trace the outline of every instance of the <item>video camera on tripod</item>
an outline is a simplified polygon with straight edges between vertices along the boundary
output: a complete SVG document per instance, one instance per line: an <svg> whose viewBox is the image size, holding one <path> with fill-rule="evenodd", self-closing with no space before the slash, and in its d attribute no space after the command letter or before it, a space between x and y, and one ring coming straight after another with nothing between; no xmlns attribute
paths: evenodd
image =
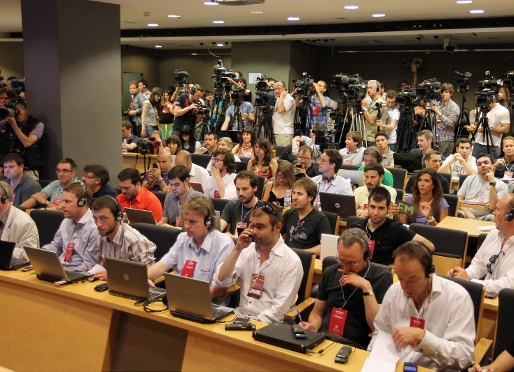
<svg viewBox="0 0 514 372"><path fill-rule="evenodd" d="M363 80L358 74L351 75L344 73L332 75L332 80L331 87L336 88L339 93L340 99L348 101L348 105L352 106L360 110L362 100L365 96L367 87Z"/></svg>
<svg viewBox="0 0 514 372"><path fill-rule="evenodd" d="M264 75L259 76L261 77L257 77L255 85L256 87L256 95L254 107L265 107L269 106L272 96L268 93L273 91L268 84L268 78Z"/></svg>
<svg viewBox="0 0 514 372"><path fill-rule="evenodd" d="M410 86L406 86L402 92L398 92L395 100L395 104L399 106L406 111L411 112L413 108L417 105L417 95Z"/></svg>
<svg viewBox="0 0 514 372"><path fill-rule="evenodd" d="M316 92L314 85L315 82L307 72L302 72L302 79L294 80L293 82L293 86L296 91L296 93L300 96L303 101L309 101L311 96L315 94Z"/></svg>
<svg viewBox="0 0 514 372"><path fill-rule="evenodd" d="M456 83L458 92L464 93L468 91L469 89L469 80L472 76L472 74L468 72L462 73L458 71L454 71L454 74L456 78Z"/></svg>
<svg viewBox="0 0 514 372"><path fill-rule="evenodd" d="M232 86L231 81L230 83L229 78L233 79L237 78L235 72L231 70L229 70L222 66L222 60L220 59L214 67L213 75L214 76L210 77L214 79L214 87L218 90L225 89L227 92L231 90Z"/></svg>
<svg viewBox="0 0 514 372"><path fill-rule="evenodd" d="M501 80L495 78L491 75L490 71L485 71L486 79L478 82L478 91L474 93L476 100L476 105L480 107L480 111L485 113L489 112L489 105L496 101L496 88L501 84Z"/></svg>
<svg viewBox="0 0 514 372"><path fill-rule="evenodd" d="M183 69L176 69L174 72L174 81L179 87L179 94L184 93L185 91L185 87L189 73Z"/></svg>
<svg viewBox="0 0 514 372"><path fill-rule="evenodd" d="M320 152L322 152L326 149L331 149L329 148L337 149L339 148L335 141L336 132L334 131L320 130L315 130L313 129L312 131L315 135L315 145L319 146Z"/></svg>
<svg viewBox="0 0 514 372"><path fill-rule="evenodd" d="M514 71L509 71L505 73L504 72L502 82L502 86L510 90L511 94L514 93Z"/></svg>
<svg viewBox="0 0 514 372"><path fill-rule="evenodd" d="M424 81L424 82L418 85L416 91L416 95L418 100L423 100L427 103L426 108L429 109L434 105L436 100L440 98L441 88L441 84L436 78L432 78Z"/></svg>
<svg viewBox="0 0 514 372"><path fill-rule="evenodd" d="M242 106L241 105L244 100L244 96L245 90L244 88L237 87L233 87L231 92L230 97L233 102L233 105L236 107Z"/></svg>

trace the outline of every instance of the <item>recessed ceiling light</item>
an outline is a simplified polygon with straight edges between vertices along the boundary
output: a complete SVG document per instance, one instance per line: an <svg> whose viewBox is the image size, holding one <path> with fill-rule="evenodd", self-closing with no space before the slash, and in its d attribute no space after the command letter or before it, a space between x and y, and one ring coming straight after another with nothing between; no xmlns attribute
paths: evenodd
<svg viewBox="0 0 514 372"><path fill-rule="evenodd" d="M162 48L162 45L155 45L155 48Z"/></svg>
<svg viewBox="0 0 514 372"><path fill-rule="evenodd" d="M299 17L295 17L291 16L292 17L288 17L287 20L290 21L299 21L300 19Z"/></svg>
<svg viewBox="0 0 514 372"><path fill-rule="evenodd" d="M197 53L193 53L195 52L191 53L191 55L195 56L199 54Z"/></svg>
<svg viewBox="0 0 514 372"><path fill-rule="evenodd" d="M484 10L480 9L475 9L468 11L472 14L483 14L484 12Z"/></svg>
<svg viewBox="0 0 514 372"><path fill-rule="evenodd" d="M223 24L226 23L222 20L214 20L213 23L216 24Z"/></svg>
<svg viewBox="0 0 514 372"><path fill-rule="evenodd" d="M348 5L343 7L345 8L343 9L350 10L354 10L359 9L359 6L355 5Z"/></svg>
<svg viewBox="0 0 514 372"><path fill-rule="evenodd" d="M209 6L214 5L218 5L220 4L214 1L207 1L203 3L205 4L203 5L207 5Z"/></svg>
<svg viewBox="0 0 514 372"><path fill-rule="evenodd" d="M263 12L261 11L252 11L251 14L263 14Z"/></svg>
<svg viewBox="0 0 514 372"><path fill-rule="evenodd" d="M156 23L150 23L149 22L148 27L157 27L160 25Z"/></svg>
<svg viewBox="0 0 514 372"><path fill-rule="evenodd" d="M377 18L385 17L385 14L381 13L376 13L378 14L373 14L372 17Z"/></svg>
<svg viewBox="0 0 514 372"><path fill-rule="evenodd" d="M176 18L180 19L181 17L180 15L176 14L170 14L169 13L168 18Z"/></svg>
<svg viewBox="0 0 514 372"><path fill-rule="evenodd" d="M216 45L219 47L223 47L225 45L222 43L217 43Z"/></svg>
<svg viewBox="0 0 514 372"><path fill-rule="evenodd" d="M474 1L470 0L459 0L455 2L458 4L470 4Z"/></svg>

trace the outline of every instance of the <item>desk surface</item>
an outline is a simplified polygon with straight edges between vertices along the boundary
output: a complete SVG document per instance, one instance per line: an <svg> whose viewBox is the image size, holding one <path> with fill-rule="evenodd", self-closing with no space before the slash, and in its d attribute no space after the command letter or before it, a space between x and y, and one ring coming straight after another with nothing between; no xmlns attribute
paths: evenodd
<svg viewBox="0 0 514 372"><path fill-rule="evenodd" d="M147 322L161 324L158 328L172 326L177 333L186 332L185 347L181 370L311 370L340 371L342 366L334 362L335 355L342 345L325 341L314 350L327 349L323 354L301 354L256 341L252 337L251 332L226 332L223 324L200 324L176 318L167 311L160 313L146 313L141 306L136 307L133 300L113 296L106 292L95 292L93 288L99 283L88 282L62 286L38 280L35 276L19 271L0 272L0 301L5 305L6 316L0 317L0 325L5 332L0 340L0 348L7 352L0 354L0 365L15 370L25 369L34 370L87 370L110 369L119 341L124 336L119 332L126 332L126 325L122 324L124 317L139 318ZM149 357L159 345L153 344L152 333L145 335L146 328L138 328L137 338L145 340L144 346L147 350L138 350L141 359ZM360 371L368 353L357 349L350 358L350 362L343 369L347 371ZM398 363L396 371L402 371L402 363ZM76 338L65 338L64 335L83 336ZM263 323L255 322L257 328L263 327ZM168 332L167 337L176 337Z"/></svg>
<svg viewBox="0 0 514 372"><path fill-rule="evenodd" d="M476 228L479 226L495 226L495 223L490 221L485 221L468 219L449 216L447 216L435 227L442 227L462 231L467 232L469 236L473 237L477 237L483 233L488 233L488 231L481 231Z"/></svg>

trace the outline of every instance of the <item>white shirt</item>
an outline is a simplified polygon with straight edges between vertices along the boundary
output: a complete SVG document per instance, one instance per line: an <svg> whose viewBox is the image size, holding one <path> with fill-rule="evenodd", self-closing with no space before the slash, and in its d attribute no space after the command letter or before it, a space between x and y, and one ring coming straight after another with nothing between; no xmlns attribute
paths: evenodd
<svg viewBox="0 0 514 372"><path fill-rule="evenodd" d="M207 171L210 172L212 168L212 159L211 159L208 164L206 168ZM241 161L238 155L234 155L235 161L236 162L241 162Z"/></svg>
<svg viewBox="0 0 514 372"><path fill-rule="evenodd" d="M363 208L364 204L368 204L369 194L368 188L364 185L357 188L354 192L357 208ZM386 185L380 184L380 185L388 190L391 196L391 202L395 202L397 197L397 193L395 189L391 187ZM388 213L388 217L392 217L392 214Z"/></svg>
<svg viewBox="0 0 514 372"><path fill-rule="evenodd" d="M392 130L387 130L385 131L389 138L389 144L396 144L397 140L397 127L400 116L400 111L396 108L392 108L394 109L389 109L387 110L387 114L386 125L390 125L395 119L397 122L396 127Z"/></svg>
<svg viewBox="0 0 514 372"><path fill-rule="evenodd" d="M487 265L491 256L499 254L505 236L501 234L499 230L495 229L490 231L482 245L475 255L470 265L466 270L469 277L475 282L483 284L488 292L498 293L503 288L514 288L514 237L512 237L505 242L502 252L497 259L491 274L487 270ZM485 277L484 281L478 279ZM504 223L510 223L506 221L501 221Z"/></svg>
<svg viewBox="0 0 514 372"><path fill-rule="evenodd" d="M273 113L272 120L273 129L275 134L294 134L294 119L296 110L294 98L288 93L284 98L283 102L286 109L285 113L278 113L278 103L279 99L276 100L275 109Z"/></svg>
<svg viewBox="0 0 514 372"><path fill-rule="evenodd" d="M455 161L451 166L450 168L451 172L451 176L458 178L460 174L461 175L467 175L467 174L464 168L460 163L459 161ZM476 160L472 155L469 155L467 163L473 170L477 171ZM456 154L450 154L445 160L442 165L446 165L450 163L453 159L455 155Z"/></svg>
<svg viewBox="0 0 514 372"><path fill-rule="evenodd" d="M221 178L225 186L225 195L220 199L225 199L229 200L233 199L237 199L237 192L235 186L234 180L238 173L227 173ZM212 198L216 198L215 193L217 190L219 193L218 186L216 180L212 175L207 180L203 185L205 195L206 195ZM220 198L220 196L217 197Z"/></svg>
<svg viewBox="0 0 514 372"><path fill-rule="evenodd" d="M259 253L254 242L242 251L236 262L233 273L222 282L218 281L221 264L217 268L215 276L218 286L229 287L237 283L241 278L239 307L235 309L236 315L249 316L265 323L281 323L286 312L295 304L303 275L303 269L300 259L297 254L284 243L283 239L280 237L271 251L268 259L261 266ZM248 296L248 292L251 284L252 274L259 274L264 276L264 285L262 296L258 299Z"/></svg>
<svg viewBox="0 0 514 372"><path fill-rule="evenodd" d="M487 113L488 123L490 128L500 127L502 123L503 124L510 124L510 114L508 109L496 102L496 106ZM495 133L491 132L492 144L494 146L501 147L501 133ZM475 142L483 145L487 144L484 138L483 133L477 132L475 138ZM480 117L482 115L479 113ZM475 124L478 125L478 122Z"/></svg>
<svg viewBox="0 0 514 372"><path fill-rule="evenodd" d="M399 282L393 284L386 293L380 309L374 321L375 332L367 350L372 350L378 332L382 331L391 334L397 329L403 327L409 327L411 316L425 319L425 332L423 340L414 347L409 345L398 351L401 360L417 364L427 368L438 370L447 369L461 370L468 367L474 363L474 354L475 328L473 303L467 291L459 284L432 274L432 291L418 313L413 300L404 293Z"/></svg>
<svg viewBox="0 0 514 372"><path fill-rule="evenodd" d="M345 147L339 151L343 158L343 164L361 165L363 163L363 159L364 151L367 149L364 147L357 148L355 152L350 152L350 150L349 149Z"/></svg>
<svg viewBox="0 0 514 372"><path fill-rule="evenodd" d="M473 175L467 177L458 191L458 196L464 196L464 200L479 200L486 203L489 202L489 196L490 188L489 181L484 180L478 175ZM496 187L496 193L499 201L499 199L508 193L508 189L507 185L495 177ZM476 216L482 216L492 213L491 209L482 209L468 208L469 211Z"/></svg>
<svg viewBox="0 0 514 372"><path fill-rule="evenodd" d="M15 258L22 259L20 258L28 259L24 249L26 247L39 248L40 244L38 230L34 221L28 214L13 206L11 206L2 233L1 240L17 243L16 244L12 257Z"/></svg>
<svg viewBox="0 0 514 372"><path fill-rule="evenodd" d="M320 205L320 199L319 192L324 192L336 194L349 195L354 195L351 184L347 180L340 176L336 174L335 178L328 182L323 180L324 175L320 175L312 178L312 180L317 184L318 188L318 192L317 197L315 203L316 205Z"/></svg>
<svg viewBox="0 0 514 372"><path fill-rule="evenodd" d="M199 183L203 185L205 184L207 180L210 176L208 172L203 168L193 163L190 172L189 182Z"/></svg>

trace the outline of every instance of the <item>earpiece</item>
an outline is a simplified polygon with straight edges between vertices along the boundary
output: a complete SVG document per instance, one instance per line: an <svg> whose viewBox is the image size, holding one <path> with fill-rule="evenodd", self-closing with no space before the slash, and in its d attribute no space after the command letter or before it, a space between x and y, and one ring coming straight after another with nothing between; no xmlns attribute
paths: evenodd
<svg viewBox="0 0 514 372"><path fill-rule="evenodd" d="M119 221L121 221L123 216L119 202L113 197L109 195L104 195L111 199L115 205L115 211L114 215L116 220Z"/></svg>
<svg viewBox="0 0 514 372"><path fill-rule="evenodd" d="M381 154L379 150L376 146L372 146L367 149L371 149L375 151L376 153L377 162L380 164L381 164L383 159Z"/></svg>
<svg viewBox="0 0 514 372"><path fill-rule="evenodd" d="M512 209L505 213L504 216L505 220L508 221L512 221L514 218L514 208L512 208Z"/></svg>
<svg viewBox="0 0 514 372"><path fill-rule="evenodd" d="M430 262L429 266L425 267L425 271L426 277L429 277L429 275L435 273L435 267L433 264L432 260L432 256L430 252L428 250L422 243L415 241L410 241L409 244L412 244L422 249L428 256L430 260Z"/></svg>
<svg viewBox="0 0 514 372"><path fill-rule="evenodd" d="M77 204L79 207L83 207L87 203L87 199L85 197L86 190L86 186L83 184L82 183L83 188L83 192L81 197L78 200Z"/></svg>
<svg viewBox="0 0 514 372"><path fill-rule="evenodd" d="M0 197L0 202L4 204L8 202L9 202L8 194L5 188L0 184L0 187L3 191L4 193L5 194Z"/></svg>

